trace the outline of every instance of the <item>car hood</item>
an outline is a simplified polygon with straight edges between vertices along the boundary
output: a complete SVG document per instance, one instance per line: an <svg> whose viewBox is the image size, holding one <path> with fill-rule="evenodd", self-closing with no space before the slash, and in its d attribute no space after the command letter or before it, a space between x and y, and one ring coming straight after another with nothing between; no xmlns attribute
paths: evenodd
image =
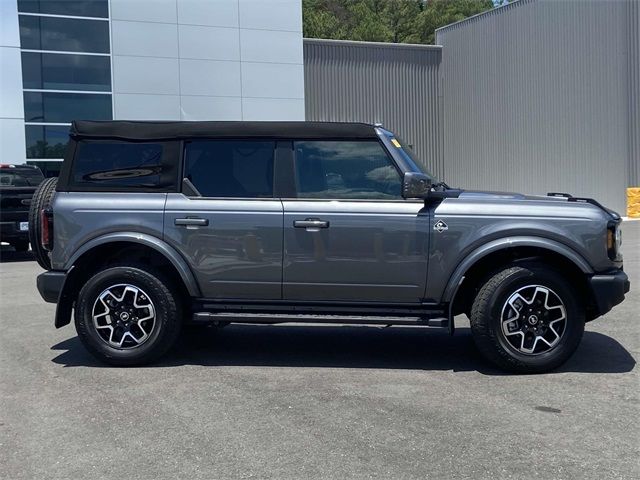
<svg viewBox="0 0 640 480"><path fill-rule="evenodd" d="M508 192L480 191L482 190L463 190L459 198L472 198L492 200L498 200L502 199L507 200L528 200L560 202L566 202L567 198L558 196L527 195L518 193Z"/></svg>
<svg viewBox="0 0 640 480"><path fill-rule="evenodd" d="M609 215L615 220L620 220L619 214L614 211L609 209L592 199L587 198L573 197L569 200L570 195L565 194L547 195L528 195L510 192L501 192L474 190L462 190L459 196L459 198L471 201L477 200L482 201L487 201L493 203L499 203L503 201L509 202L514 201L529 201L534 202L540 206L546 205L550 206L557 205L563 205L567 207L583 208L588 207L594 208L602 211Z"/></svg>

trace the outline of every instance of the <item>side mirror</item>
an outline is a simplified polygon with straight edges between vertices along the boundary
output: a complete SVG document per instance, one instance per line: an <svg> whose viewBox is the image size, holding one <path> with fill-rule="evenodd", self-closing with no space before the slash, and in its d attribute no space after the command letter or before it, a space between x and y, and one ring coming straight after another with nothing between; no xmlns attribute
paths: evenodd
<svg viewBox="0 0 640 480"><path fill-rule="evenodd" d="M426 199L429 195L431 187L431 179L426 174L415 172L406 172L404 175L402 185L402 194L403 198L415 198Z"/></svg>

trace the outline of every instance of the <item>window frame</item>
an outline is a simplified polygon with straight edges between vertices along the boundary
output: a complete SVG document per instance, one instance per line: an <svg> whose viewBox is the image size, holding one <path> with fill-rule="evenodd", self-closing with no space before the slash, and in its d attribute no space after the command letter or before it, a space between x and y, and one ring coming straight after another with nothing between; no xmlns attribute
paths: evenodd
<svg viewBox="0 0 640 480"><path fill-rule="evenodd" d="M279 173L278 170L278 149L279 139L271 137L194 137L181 140L180 171L179 192L189 199L200 200L208 200L265 201L271 201L281 199L277 196L278 190ZM269 142L273 143L273 168L272 191L271 197L214 197L202 195L190 195L184 192L184 187L183 183L186 178L186 170L187 162L186 160L188 144L194 142L215 142L218 141L234 141L241 142L245 141L264 142Z"/></svg>
<svg viewBox="0 0 640 480"><path fill-rule="evenodd" d="M179 147L182 142L161 139L137 141L101 138L90 138L84 137L79 139L72 137L68 145L58 182L57 191L80 192L138 193L171 193L179 191L180 180ZM162 146L161 165L176 165L173 181L170 185L155 188L135 186L119 186L76 183L73 179L80 143L111 143L134 144L158 144Z"/></svg>
<svg viewBox="0 0 640 480"><path fill-rule="evenodd" d="M304 141L331 142L365 142L369 143L373 142L378 143L384 153L399 175L401 190L404 173L387 147L380 139L338 138L298 138L292 139L291 144L292 163L291 167L293 170L292 174L293 180L293 196L281 198L284 200L293 200L309 202L326 202L330 201L347 202L374 202L378 203L399 202L405 203L409 200L404 198L383 199L341 198L337 197L317 198L310 198L300 197L297 187L298 183L297 177L295 143Z"/></svg>

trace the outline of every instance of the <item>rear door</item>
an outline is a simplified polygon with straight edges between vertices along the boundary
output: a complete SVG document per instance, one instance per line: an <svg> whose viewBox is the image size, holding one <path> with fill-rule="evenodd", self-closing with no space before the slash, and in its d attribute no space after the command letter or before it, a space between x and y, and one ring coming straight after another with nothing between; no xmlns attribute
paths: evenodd
<svg viewBox="0 0 640 480"><path fill-rule="evenodd" d="M185 142L184 161L184 175L195 187L194 191L168 194L165 212L165 240L181 252L190 264L205 297L223 299L260 299L281 300L282 262L282 231L283 211L281 201L273 196L275 142L267 140L244 140L220 139Z"/></svg>
<svg viewBox="0 0 640 480"><path fill-rule="evenodd" d="M374 140L333 141L323 140L293 141L296 198L283 199L284 211L284 242L283 295L285 300L304 301L414 303L420 302L424 295L428 260L429 214L422 201L408 201L401 198L401 173L380 143Z"/></svg>

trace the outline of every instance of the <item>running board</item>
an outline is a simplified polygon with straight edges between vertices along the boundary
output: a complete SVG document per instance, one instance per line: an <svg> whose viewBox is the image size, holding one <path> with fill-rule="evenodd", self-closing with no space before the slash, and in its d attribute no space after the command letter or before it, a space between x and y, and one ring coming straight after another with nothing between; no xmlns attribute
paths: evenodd
<svg viewBox="0 0 640 480"><path fill-rule="evenodd" d="M435 328L448 328L448 318L435 318L403 316L368 315L338 315L296 314L271 313L267 314L234 312L195 312L193 316L193 322L198 324L205 323L217 324L230 322L235 323L258 323L263 324L286 323L344 324L379 325L398 325L421 326Z"/></svg>

